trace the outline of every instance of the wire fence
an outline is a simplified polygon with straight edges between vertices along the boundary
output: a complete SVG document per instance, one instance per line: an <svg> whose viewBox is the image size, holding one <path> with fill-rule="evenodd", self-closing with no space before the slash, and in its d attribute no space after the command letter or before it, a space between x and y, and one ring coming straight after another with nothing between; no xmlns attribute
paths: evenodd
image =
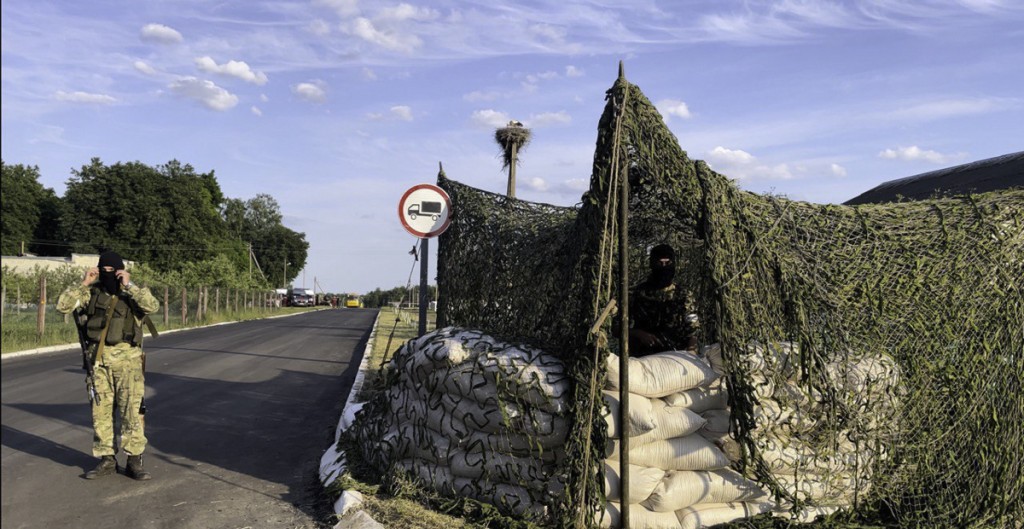
<svg viewBox="0 0 1024 529"><path fill-rule="evenodd" d="M0 351L5 353L51 345L74 343L78 342L78 335L71 316L57 312L56 303L62 291L78 282L81 278L70 279L63 274L38 274L38 279L29 284L25 281L5 281L1 292L0 319L2 326L2 341ZM286 308L276 291L204 286L155 285L139 285L148 288L160 303L160 309L149 317L159 330L164 330L200 326L223 322L264 317L283 312L294 312L308 309Z"/></svg>

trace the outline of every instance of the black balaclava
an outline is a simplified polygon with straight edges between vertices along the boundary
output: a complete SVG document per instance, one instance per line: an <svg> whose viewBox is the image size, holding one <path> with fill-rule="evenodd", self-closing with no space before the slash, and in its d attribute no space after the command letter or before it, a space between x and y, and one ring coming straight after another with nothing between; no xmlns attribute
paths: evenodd
<svg viewBox="0 0 1024 529"><path fill-rule="evenodd" d="M120 281L116 275L116 271L125 269L123 260L118 254L112 251L107 251L100 255L98 266L100 270L99 273L99 280L104 291L111 295L117 294L120 290ZM108 266L113 267L114 272L107 272L102 269Z"/></svg>
<svg viewBox="0 0 1024 529"><path fill-rule="evenodd" d="M651 249L650 256L650 263L651 271L646 283L648 288L657 289L662 289L667 287L672 284L675 272L675 253L672 247L667 244L660 244ZM661 266L660 260L666 258L671 260L668 266Z"/></svg>

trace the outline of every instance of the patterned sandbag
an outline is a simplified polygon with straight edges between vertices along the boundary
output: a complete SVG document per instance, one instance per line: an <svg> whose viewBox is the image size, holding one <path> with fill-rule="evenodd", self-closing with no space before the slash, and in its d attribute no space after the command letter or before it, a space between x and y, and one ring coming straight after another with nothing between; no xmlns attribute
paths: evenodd
<svg viewBox="0 0 1024 529"><path fill-rule="evenodd" d="M766 492L758 485L730 468L710 471L670 471L643 502L644 506L653 511L662 512L674 512L697 504L739 502L767 498Z"/></svg>

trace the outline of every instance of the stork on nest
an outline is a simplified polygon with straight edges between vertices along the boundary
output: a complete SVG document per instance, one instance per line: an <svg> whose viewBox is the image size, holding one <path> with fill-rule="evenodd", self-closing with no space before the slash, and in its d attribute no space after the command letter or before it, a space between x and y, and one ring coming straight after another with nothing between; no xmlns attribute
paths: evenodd
<svg viewBox="0 0 1024 529"><path fill-rule="evenodd" d="M494 139L501 149L503 164L502 168L509 170L507 197L515 197L515 170L518 163L518 153L527 146L531 138L531 130L524 127L522 122L511 120L506 127L496 129Z"/></svg>

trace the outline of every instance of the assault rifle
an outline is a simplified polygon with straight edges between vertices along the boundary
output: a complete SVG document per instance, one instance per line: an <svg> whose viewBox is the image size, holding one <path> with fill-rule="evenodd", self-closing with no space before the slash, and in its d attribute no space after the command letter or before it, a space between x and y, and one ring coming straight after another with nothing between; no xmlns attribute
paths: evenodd
<svg viewBox="0 0 1024 529"><path fill-rule="evenodd" d="M87 372L86 383L87 393L90 403L95 403L96 395L93 379L94 374L93 367L93 359L89 349L86 324L88 317L83 307L73 311L73 318L78 333L79 341L82 351L82 369Z"/></svg>

